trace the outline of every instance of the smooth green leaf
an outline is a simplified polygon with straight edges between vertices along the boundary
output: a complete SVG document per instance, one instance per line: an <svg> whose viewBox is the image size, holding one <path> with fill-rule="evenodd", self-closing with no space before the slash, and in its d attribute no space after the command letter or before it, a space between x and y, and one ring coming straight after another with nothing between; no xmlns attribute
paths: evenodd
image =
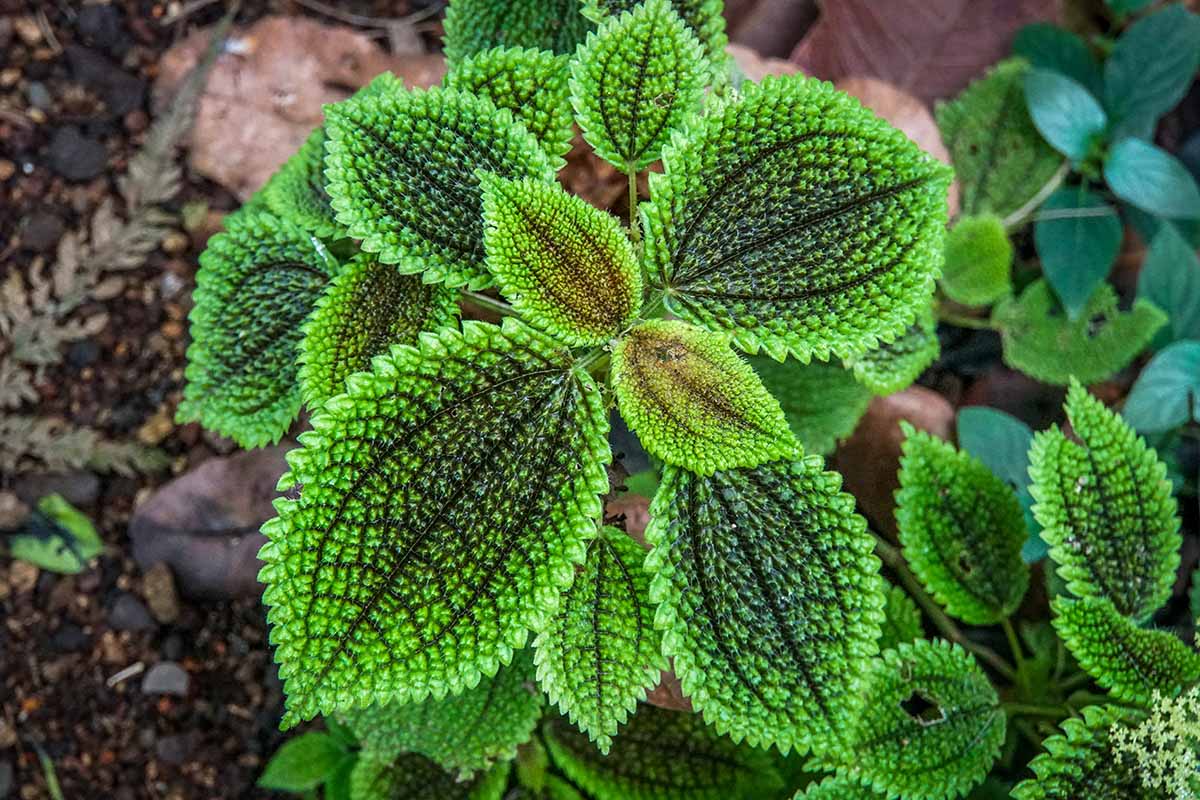
<svg viewBox="0 0 1200 800"><path fill-rule="evenodd" d="M1109 274L1118 254L1124 234L1123 226L1116 210L1097 195L1080 187L1061 189L1053 193L1043 205L1034 226L1034 240L1045 277L1072 319L1078 319L1101 284Z"/></svg>
<svg viewBox="0 0 1200 800"><path fill-rule="evenodd" d="M40 498L33 513L22 528L8 537L8 555L47 570L62 574L76 574L83 571L91 559L103 552L104 545L90 519L72 506L59 494L53 493Z"/></svg>
<svg viewBox="0 0 1200 800"><path fill-rule="evenodd" d="M1193 420L1199 421L1197 401L1200 396L1200 341L1181 341L1171 345L1155 356L1143 370L1129 393L1121 413L1128 424L1141 434L1163 433L1176 429Z"/></svg>
<svg viewBox="0 0 1200 800"><path fill-rule="evenodd" d="M296 154L287 161L263 188L263 198L270 211L280 217L290 220L319 238L328 240L344 235L342 227L336 220L325 185L324 164L326 134L323 127L318 127L309 136Z"/></svg>
<svg viewBox="0 0 1200 800"><path fill-rule="evenodd" d="M1011 292L1011 270L1013 258L1013 248L1000 218L990 214L960 217L946 237L945 256L941 285L948 298L964 305L979 306L990 304Z"/></svg>
<svg viewBox="0 0 1200 800"><path fill-rule="evenodd" d="M961 190L961 213L965 215L994 214L1003 218L1025 207L1053 177L1063 162L1062 158L1039 134L1028 113L1023 92L1023 78L1031 69L1024 60L1014 59L999 63L984 77L974 82L953 101L936 108L937 123L952 160Z"/></svg>
<svg viewBox="0 0 1200 800"><path fill-rule="evenodd" d="M187 353L186 388L176 416L179 422L199 421L204 427L234 439L244 447L257 447L278 441L298 414L301 402L297 359L303 324L338 267L318 239L293 223L265 213L238 213L226 219L226 231L213 237L201 256L190 320L192 341Z"/></svg>
<svg viewBox="0 0 1200 800"><path fill-rule="evenodd" d="M1106 0L1106 3L1110 9L1119 14L1129 14L1140 10L1154 3L1156 0Z"/></svg>
<svg viewBox="0 0 1200 800"><path fill-rule="evenodd" d="M544 727L545 740L555 763L570 779L597 800L756 800L783 784L768 752L737 744L717 734L696 715L665 710L641 704L605 758L586 737L561 718L550 720Z"/></svg>
<svg viewBox="0 0 1200 800"><path fill-rule="evenodd" d="M702 474L738 467L752 467L791 453L796 444L779 403L771 396L751 367L731 350L727 337L675 320L650 320L635 327L613 348L611 380L621 414L649 453L669 464L677 464Z"/></svg>
<svg viewBox="0 0 1200 800"><path fill-rule="evenodd" d="M1157 693L1170 697L1186 686L1200 679L1200 655L1171 632L1138 628L1129 618L1121 615L1109 600L1098 597L1071 600L1060 597L1053 601L1054 627L1080 666L1116 699L1149 706Z"/></svg>
<svg viewBox="0 0 1200 800"><path fill-rule="evenodd" d="M769 393L778 401L791 430L806 452L824 454L832 452L838 441L850 435L865 412L872 397L871 391L860 383L853 372L835 363L813 362L804 365L792 357L781 363L763 355L750 357L749 361Z"/></svg>
<svg viewBox="0 0 1200 800"><path fill-rule="evenodd" d="M936 330L936 326L931 313L927 312L919 315L917 320L893 341L882 343L876 348L849 359L847 363L852 369L857 380L877 395L887 395L906 389L931 365L936 361L940 353L940 345Z"/></svg>
<svg viewBox="0 0 1200 800"><path fill-rule="evenodd" d="M501 327L472 322L421 337L419 348L400 346L374 360L372 372L350 376L347 393L328 402L288 457L291 470L280 481L281 491L302 484L299 499L275 501L279 516L262 527L269 540L259 555L267 563L260 574L287 700L286 723L374 702L413 702L459 692L496 671L557 608L561 591L570 585L602 511L598 495L607 491L608 426L597 387L562 346L509 317Z"/></svg>
<svg viewBox="0 0 1200 800"><path fill-rule="evenodd" d="M1082 85L1071 78L1056 72L1034 68L1023 78L1025 97L1034 124L1047 142L1073 161L1081 162L1088 156L1094 143L1107 127L1107 117L1098 100Z"/></svg>
<svg viewBox="0 0 1200 800"><path fill-rule="evenodd" d="M1066 411L1075 439L1070 439L1055 426L1036 435L1030 453L1031 491L1037 502L1033 509L1060 575L1067 583L1067 589L1080 597L1101 597L1110 599L1121 613L1139 621L1147 618L1169 599L1179 561L1179 521L1165 466L1129 426L1077 383L1073 383L1067 395Z"/></svg>
<svg viewBox="0 0 1200 800"><path fill-rule="evenodd" d="M669 666L661 654L661 635L653 627L654 609L649 600L649 577L642 568L646 551L626 533L607 526L591 544L585 565L564 597L559 613L535 640L538 681L552 701L607 755L619 727Z"/></svg>
<svg viewBox="0 0 1200 800"><path fill-rule="evenodd" d="M445 54L452 71L467 57L496 47L531 48L562 54L571 54L593 26L583 15L580 0L451 0L445 15Z"/></svg>
<svg viewBox="0 0 1200 800"><path fill-rule="evenodd" d="M460 781L454 774L441 769L435 762L417 754L406 754L392 761L363 757L357 761L350 782L352 800L462 800L501 800L511 766L506 762L498 763L488 771L467 782Z"/></svg>
<svg viewBox="0 0 1200 800"><path fill-rule="evenodd" d="M1148 300L1137 299L1129 311L1120 311L1115 291L1106 283L1100 285L1078 319L1073 321L1057 308L1049 286L1043 279L1028 286L1019 298L1007 298L996 305L991 319L1000 329L1005 363L1040 381L1064 386L1074 377L1085 383L1099 382L1111 376L1129 364L1153 339L1155 334L1166 322L1166 316Z"/></svg>
<svg viewBox="0 0 1200 800"><path fill-rule="evenodd" d="M424 273L427 281L482 288L491 280L484 266L482 207L477 170L512 178L532 178L552 183L555 167L523 125L515 124L511 111L497 108L484 98L449 88L371 95L326 108L328 190L339 222L372 253L406 273Z"/></svg>
<svg viewBox="0 0 1200 800"><path fill-rule="evenodd" d="M570 150L574 132L574 113L570 102L568 58L545 50L513 48L492 48L466 58L453 66L443 82L446 87L471 93L487 98L498 108L508 109L541 144L552 160L562 157Z"/></svg>
<svg viewBox="0 0 1200 800"><path fill-rule="evenodd" d="M671 0L672 7L704 47L705 54L714 69L725 66L730 59L725 50L729 40L726 34L722 0ZM599 22L604 21L607 17L634 10L642 0L584 0L584 14Z"/></svg>
<svg viewBox="0 0 1200 800"><path fill-rule="evenodd" d="M1115 195L1148 213L1171 219L1200 219L1200 190L1195 179L1183 164L1169 154L1153 145L1138 139L1126 138L1113 145L1104 163L1103 170L1105 180Z"/></svg>
<svg viewBox="0 0 1200 800"><path fill-rule="evenodd" d="M653 548L645 566L654 573L651 599L659 605L656 624L665 631L663 647L695 709L718 731L757 746L775 745L785 752L794 747L802 752L825 741L830 723L854 704L849 684L875 650L882 619L883 589L872 539L850 496L840 491L840 475L824 471L821 457L812 456L796 461L778 461L753 469L719 472L706 478L669 466L654 500L645 539Z"/></svg>
<svg viewBox="0 0 1200 800"><path fill-rule="evenodd" d="M1181 235L1174 225L1164 222L1152 240L1138 276L1137 295L1152 302L1169 315L1171 340L1200 339L1200 261L1195 250Z"/></svg>
<svg viewBox="0 0 1200 800"><path fill-rule="evenodd" d="M751 354L762 348L779 361L789 352L804 361L858 355L902 334L929 303L941 258L950 170L923 153L903 134L828 84L797 75L744 85L738 98L716 106L664 150L665 174L650 175L652 202L642 207L647 234L645 257L652 285L665 290L669 310L707 328L731 332L739 346Z"/></svg>
<svg viewBox="0 0 1200 800"><path fill-rule="evenodd" d="M590 34L572 61L571 91L577 122L596 154L622 171L641 170L658 160L664 144L690 114L698 110L710 68L699 42L667 0L647 0L630 11L606 20L595 33Z"/></svg>
<svg viewBox="0 0 1200 800"><path fill-rule="evenodd" d="M332 776L349 754L343 746L327 733L309 732L288 740L271 758L258 782L259 787L292 792L302 792L315 788Z"/></svg>
<svg viewBox="0 0 1200 800"><path fill-rule="evenodd" d="M481 176L483 192L484 240L488 268L502 294L523 319L573 347L605 343L627 327L641 307L643 288L642 277L632 245L616 218L565 192L560 186L532 180L514 181L489 175Z"/></svg>
<svg viewBox="0 0 1200 800"><path fill-rule="evenodd" d="M1013 54L1023 58L1036 68L1056 72L1074 80L1083 86L1095 97L1103 96L1103 76L1100 63L1089 46L1080 36L1059 26L1047 23L1035 23L1021 28L1013 42Z"/></svg>
<svg viewBox="0 0 1200 800"><path fill-rule="evenodd" d="M881 651L894 648L901 644L913 642L922 637L923 630L920 612L916 604L904 589L898 586L889 586L885 596L884 619L879 640L879 647Z"/></svg>
<svg viewBox="0 0 1200 800"><path fill-rule="evenodd" d="M865 696L864 712L847 717L845 735L839 738L832 753L822 759L827 767L836 768L840 776L856 779L890 797L902 797L906 800L941 800L960 796L985 778L999 754L1005 735L1005 716L994 688L973 657L959 646L942 641L919 640L885 652L868 667L860 690Z"/></svg>
<svg viewBox="0 0 1200 800"><path fill-rule="evenodd" d="M328 399L345 391L345 379L354 372L369 370L372 357L386 353L392 344L414 344L421 332L456 324L458 312L457 292L440 285L424 283L419 275L403 275L393 265L381 263L371 255L360 255L345 266L318 301L304 328L304 335L299 348L299 379L305 404L311 410L319 409Z"/></svg>
<svg viewBox="0 0 1200 800"><path fill-rule="evenodd" d="M1115 123L1115 138L1144 131L1152 132L1157 119L1178 104L1184 97L1200 65L1200 18L1186 10L1181 4L1176 3L1137 22L1121 35L1105 63L1105 103Z"/></svg>

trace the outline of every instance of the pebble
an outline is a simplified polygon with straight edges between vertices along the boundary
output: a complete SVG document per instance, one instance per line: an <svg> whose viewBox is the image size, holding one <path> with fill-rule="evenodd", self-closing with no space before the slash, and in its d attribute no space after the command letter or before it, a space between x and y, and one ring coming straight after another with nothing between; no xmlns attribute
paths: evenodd
<svg viewBox="0 0 1200 800"><path fill-rule="evenodd" d="M21 230L21 243L26 249L36 252L45 253L51 251L57 244L65 229L64 221L56 214L48 211L38 211L31 215L25 222Z"/></svg>
<svg viewBox="0 0 1200 800"><path fill-rule="evenodd" d="M164 762L177 765L184 764L192 748L191 737L184 734L168 736L159 739L155 746L155 753L158 759Z"/></svg>
<svg viewBox="0 0 1200 800"><path fill-rule="evenodd" d="M172 256L177 256L186 252L190 245L190 240L186 233L178 231L172 231L163 238L161 245L164 252Z"/></svg>
<svg viewBox="0 0 1200 800"><path fill-rule="evenodd" d="M25 561L16 560L10 565L8 580L13 591L18 594L27 593L33 590L37 583L39 575L39 568Z"/></svg>
<svg viewBox="0 0 1200 800"><path fill-rule="evenodd" d="M190 678L187 672L176 662L164 661L155 665L146 673L141 686L143 694L165 694L183 697L187 696L190 683Z"/></svg>
<svg viewBox="0 0 1200 800"><path fill-rule="evenodd" d="M136 436L141 443L150 446L155 446L161 443L175 429L173 416L168 409L162 408L138 429Z"/></svg>
<svg viewBox="0 0 1200 800"><path fill-rule="evenodd" d="M82 369L95 363L101 352L99 344L94 340L89 338L76 341L71 344L67 352L67 363L75 369Z"/></svg>
<svg viewBox="0 0 1200 800"><path fill-rule="evenodd" d="M56 493L61 495L71 505L81 508L94 505L100 494L101 485L99 477L90 471L80 469L62 473L30 473L17 480L13 487L13 491L23 502L32 506L41 498L47 495Z"/></svg>
<svg viewBox="0 0 1200 800"><path fill-rule="evenodd" d="M126 631L143 631L156 629L156 625L152 616L143 603L136 597L131 594L123 592L116 599L109 610L108 617L109 624L117 630Z"/></svg>
<svg viewBox="0 0 1200 800"><path fill-rule="evenodd" d="M142 592L153 616L161 623L167 624L175 622L179 618L180 610L179 600L173 575L169 566L163 562L158 562L145 573L142 583Z"/></svg>
<svg viewBox="0 0 1200 800"><path fill-rule="evenodd" d="M112 631L106 631L101 635L100 646L102 659L106 664L113 665L117 665L124 664L126 660L125 650L116 633Z"/></svg>
<svg viewBox="0 0 1200 800"><path fill-rule="evenodd" d="M0 71L0 87L9 88L16 85L21 80L21 70L14 68L7 68Z"/></svg>
<svg viewBox="0 0 1200 800"><path fill-rule="evenodd" d="M6 159L0 159L0 181L6 181L14 175L16 171L16 166L14 162Z"/></svg>
<svg viewBox="0 0 1200 800"><path fill-rule="evenodd" d="M109 113L119 119L133 110L143 107L146 93L145 81L125 71L115 62L95 50L73 44L66 47L66 54L73 78L97 92L103 99Z"/></svg>
<svg viewBox="0 0 1200 800"><path fill-rule="evenodd" d="M87 137L76 126L63 126L55 131L48 149L49 165L56 173L69 180L76 181L90 180L103 172L107 163L107 152L103 142Z"/></svg>
<svg viewBox="0 0 1200 800"><path fill-rule="evenodd" d="M129 47L128 37L124 32L122 22L122 14L120 10L110 5L88 5L79 11L77 19L77 28L80 35L90 43L118 55Z"/></svg>
<svg viewBox="0 0 1200 800"><path fill-rule="evenodd" d="M7 491L0 491L0 530L9 531L14 530L21 526L29 516L31 509L16 493Z"/></svg>
<svg viewBox="0 0 1200 800"><path fill-rule="evenodd" d="M28 84L26 88L26 95L30 104L38 109L49 110L53 103L53 98L45 85L37 80Z"/></svg>
<svg viewBox="0 0 1200 800"><path fill-rule="evenodd" d="M13 22L13 27L18 37L27 45L31 47L35 46L41 43L43 38L42 33L35 19L31 16L24 16L16 18Z"/></svg>
<svg viewBox="0 0 1200 800"><path fill-rule="evenodd" d="M53 636L51 642L54 648L60 652L68 653L82 650L89 645L90 639L80 626L66 621Z"/></svg>

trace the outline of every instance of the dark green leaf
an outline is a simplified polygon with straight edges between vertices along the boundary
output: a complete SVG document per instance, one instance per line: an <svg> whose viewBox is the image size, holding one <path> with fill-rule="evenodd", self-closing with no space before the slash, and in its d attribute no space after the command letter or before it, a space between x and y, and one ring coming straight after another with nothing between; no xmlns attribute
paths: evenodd
<svg viewBox="0 0 1200 800"><path fill-rule="evenodd" d="M887 395L908 388L939 356L940 346L932 313L926 312L919 315L917 320L892 342L881 343L878 347L847 360L847 365L851 367L857 380L877 395Z"/></svg>
<svg viewBox="0 0 1200 800"><path fill-rule="evenodd" d="M1126 138L1116 143L1109 152L1103 167L1104 177L1110 188L1118 197L1151 214L1172 219L1200 219L1200 188L1187 168L1171 155L1151 144L1134 138Z"/></svg>
<svg viewBox="0 0 1200 800"><path fill-rule="evenodd" d="M994 215L960 217L947 236L941 285L947 297L956 302L972 306L989 305L1011 291L1011 273L1013 250L1002 221Z"/></svg>
<svg viewBox="0 0 1200 800"><path fill-rule="evenodd" d="M358 760L351 776L351 794L354 800L458 800L501 800L511 766L506 762L498 763L491 769L468 782L459 781L455 775L442 769L435 763L417 754L406 754L392 761L363 757Z"/></svg>
<svg viewBox="0 0 1200 800"><path fill-rule="evenodd" d="M452 70L465 58L495 47L530 48L561 54L571 54L593 26L582 14L581 0L451 0L445 16L445 53Z"/></svg>
<svg viewBox="0 0 1200 800"><path fill-rule="evenodd" d="M1121 413L1130 426L1142 434L1164 433L1175 429L1192 420L1199 420L1197 401L1200 396L1200 341L1180 341L1171 345L1155 356L1143 370L1129 393Z"/></svg>
<svg viewBox="0 0 1200 800"><path fill-rule="evenodd" d="M341 744L328 734L317 732L309 732L288 740L271 758L258 782L259 787L299 793L315 788L333 775L343 761L350 755Z"/></svg>
<svg viewBox="0 0 1200 800"><path fill-rule="evenodd" d="M1106 3L1110 9L1119 14L1127 14L1135 12L1153 4L1156 0L1106 0Z"/></svg>
<svg viewBox="0 0 1200 800"><path fill-rule="evenodd" d="M1169 314L1171 340L1200 339L1200 262L1195 249L1185 241L1173 224L1164 221L1151 242L1138 277L1138 295L1152 302Z"/></svg>
<svg viewBox="0 0 1200 800"><path fill-rule="evenodd" d="M833 450L839 440L851 434L870 403L872 392L857 380L853 372L839 365L815 361L805 365L792 357L781 363L760 354L750 358L750 363L770 394L778 400L789 425L805 452L827 454Z"/></svg>
<svg viewBox="0 0 1200 800"><path fill-rule="evenodd" d="M1044 204L1034 227L1034 239L1045 276L1073 320L1078 319L1099 285L1108 275L1119 251L1123 236L1123 226L1116 211L1099 196L1081 187L1060 189L1050 196Z"/></svg>
<svg viewBox="0 0 1200 800"><path fill-rule="evenodd" d="M263 188L263 199L274 214L292 221L319 238L328 240L345 234L342 228L337 222L325 187L324 164L326 134L323 127L318 127L311 134L297 153L288 160Z"/></svg>
<svg viewBox="0 0 1200 800"><path fill-rule="evenodd" d="M725 66L729 59L726 53L727 38L722 0L671 0L671 5L703 46L708 59L716 70ZM584 14L600 22L609 16L633 10L642 0L584 0Z"/></svg>
<svg viewBox="0 0 1200 800"><path fill-rule="evenodd" d="M1179 103L1187 91L1200 64L1200 18L1189 12L1181 4L1176 3L1135 23L1119 39L1105 63L1105 103L1115 123L1114 139L1122 135L1136 135L1142 131L1152 131L1157 119Z"/></svg>
<svg viewBox="0 0 1200 800"><path fill-rule="evenodd" d="M40 497L33 513L21 529L8 535L8 555L46 570L62 574L78 574L86 568L90 560L103 552L104 545L90 519L71 505L57 492Z"/></svg>
<svg viewBox="0 0 1200 800"><path fill-rule="evenodd" d="M880 800L885 796L868 787L862 785L855 779L842 776L829 776L822 781L809 784L806 789L797 792L793 800Z"/></svg>
<svg viewBox="0 0 1200 800"><path fill-rule="evenodd" d="M1078 35L1055 25L1047 23L1035 23L1022 28L1013 42L1013 54L1025 59L1035 68L1056 72L1074 80L1083 86L1095 97L1101 97L1103 93L1103 76L1100 63L1086 42Z"/></svg>
<svg viewBox="0 0 1200 800"><path fill-rule="evenodd" d="M1069 77L1049 70L1035 68L1024 77L1024 92L1031 117L1038 130L1050 144L1073 161L1081 162L1088 156L1094 143L1107 126L1107 117L1098 100L1081 84Z"/></svg>

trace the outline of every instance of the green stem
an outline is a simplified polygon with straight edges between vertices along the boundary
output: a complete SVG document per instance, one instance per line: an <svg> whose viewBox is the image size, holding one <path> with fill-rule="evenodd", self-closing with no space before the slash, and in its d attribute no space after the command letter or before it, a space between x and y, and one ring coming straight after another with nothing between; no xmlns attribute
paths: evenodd
<svg viewBox="0 0 1200 800"><path fill-rule="evenodd" d="M1062 707L1054 706L1018 703L1002 703L1000 707L1010 715L1049 717L1059 719L1069 716L1068 710Z"/></svg>
<svg viewBox="0 0 1200 800"><path fill-rule="evenodd" d="M1025 661L1023 652L1016 632L1011 622L1010 618L1006 617L1001 620L1001 625L1006 635L1011 652L1015 660L1018 675L1024 675L1025 669Z"/></svg>
<svg viewBox="0 0 1200 800"><path fill-rule="evenodd" d="M628 164L626 169L629 191L629 227L631 238L635 245L641 243L641 231L638 210L637 172L633 164Z"/></svg>
<svg viewBox="0 0 1200 800"><path fill-rule="evenodd" d="M463 299L472 304L484 309L493 311L503 316L512 315L516 313L511 305L503 301L491 297L480 292L463 290L462 295Z"/></svg>
<svg viewBox="0 0 1200 800"><path fill-rule="evenodd" d="M1093 680L1091 675L1085 672L1081 671L1068 677L1057 684L1057 688L1064 693L1088 684Z"/></svg>
<svg viewBox="0 0 1200 800"><path fill-rule="evenodd" d="M973 317L950 310L943 305L939 304L936 308L936 315L939 320L958 327L982 330L992 330L994 327L990 320Z"/></svg>
<svg viewBox="0 0 1200 800"><path fill-rule="evenodd" d="M1011 683L1016 683L1016 672L1012 666L993 650L985 645L976 643L967 638L957 626L925 591L916 577L908 567L900 551L873 532L876 539L876 549L882 561L894 571L906 589L923 609L944 636L968 650L986 662Z"/></svg>
<svg viewBox="0 0 1200 800"><path fill-rule="evenodd" d="M1002 223L1006 230L1011 231L1021 226L1043 203L1053 192L1057 190L1070 171L1070 162L1064 162L1054 174L1033 197L1021 207L1007 216Z"/></svg>

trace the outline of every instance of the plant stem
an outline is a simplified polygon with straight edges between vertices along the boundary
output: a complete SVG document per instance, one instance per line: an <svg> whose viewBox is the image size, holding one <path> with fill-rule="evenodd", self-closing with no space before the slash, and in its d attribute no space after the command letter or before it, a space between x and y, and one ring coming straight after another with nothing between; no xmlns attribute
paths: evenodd
<svg viewBox="0 0 1200 800"><path fill-rule="evenodd" d="M1070 715L1068 710L1062 707L1054 706L1018 703L1001 703L1002 709L1011 715L1036 716L1060 719Z"/></svg>
<svg viewBox="0 0 1200 800"><path fill-rule="evenodd" d="M484 309L490 310L500 314L503 316L515 314L514 308L507 303L479 292L464 290L461 295L466 301Z"/></svg>
<svg viewBox="0 0 1200 800"><path fill-rule="evenodd" d="M982 330L990 330L994 328L990 320L977 318L956 312L948 309L943 305L939 304L936 308L936 315L939 320L959 327Z"/></svg>
<svg viewBox="0 0 1200 800"><path fill-rule="evenodd" d="M1006 617L1001 620L1001 625L1006 635L1011 652L1015 661L1018 675L1024 675L1025 669L1025 662L1023 652L1016 632L1011 622L1010 618Z"/></svg>
<svg viewBox="0 0 1200 800"><path fill-rule="evenodd" d="M1011 231L1024 223L1027 219L1061 184L1070 171L1070 163L1065 161L1041 189L1021 207L1004 218L1002 222L1005 229Z"/></svg>
<svg viewBox="0 0 1200 800"><path fill-rule="evenodd" d="M947 638L968 650L986 662L1010 683L1016 683L1016 670L993 650L985 645L976 643L967 638L957 626L925 591L916 577L908 567L900 551L873 532L876 539L876 549L882 561L896 573L901 582L914 599L924 610L934 624Z"/></svg>
<svg viewBox="0 0 1200 800"><path fill-rule="evenodd" d="M1066 692L1088 684L1092 681L1092 676L1085 672L1080 671L1058 683L1057 688L1061 691Z"/></svg>
<svg viewBox="0 0 1200 800"><path fill-rule="evenodd" d="M628 164L626 171L628 179L629 195L629 227L631 238L635 245L640 244L641 238L640 222L638 216L637 172L633 164Z"/></svg>

